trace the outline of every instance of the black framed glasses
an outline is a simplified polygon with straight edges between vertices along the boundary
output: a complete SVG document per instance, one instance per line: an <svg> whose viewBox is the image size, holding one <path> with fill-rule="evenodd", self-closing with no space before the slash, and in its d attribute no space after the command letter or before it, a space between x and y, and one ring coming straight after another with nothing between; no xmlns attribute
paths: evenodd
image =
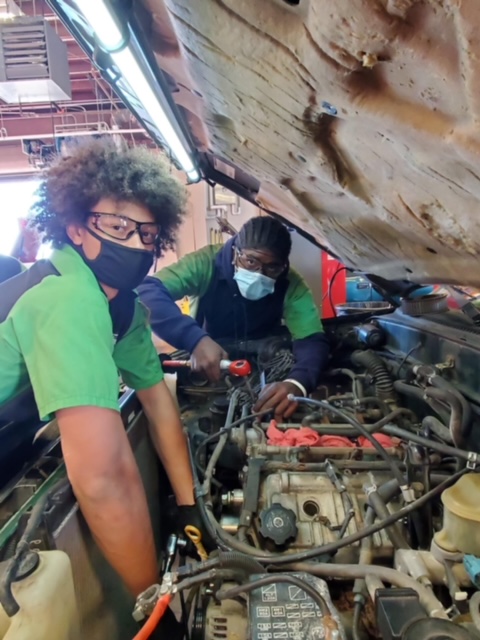
<svg viewBox="0 0 480 640"><path fill-rule="evenodd" d="M259 272L273 279L278 278L285 269L287 265L280 263L264 263L259 259L237 248L236 250L237 260L239 265L249 271L255 272Z"/></svg>
<svg viewBox="0 0 480 640"><path fill-rule="evenodd" d="M141 240L144 245L153 245L157 244L160 236L160 224L145 222L141 223L124 215L106 213L91 211L88 215L93 218L93 226L99 231L110 237L120 241L128 241L135 233L139 234Z"/></svg>

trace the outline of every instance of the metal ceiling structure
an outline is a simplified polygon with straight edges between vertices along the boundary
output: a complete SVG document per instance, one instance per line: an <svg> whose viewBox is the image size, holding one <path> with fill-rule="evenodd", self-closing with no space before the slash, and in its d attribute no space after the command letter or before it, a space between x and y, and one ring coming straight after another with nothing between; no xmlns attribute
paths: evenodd
<svg viewBox="0 0 480 640"><path fill-rule="evenodd" d="M24 140L40 141L47 145L53 144L55 138L68 135L87 135L94 131L105 133L113 132L129 136L137 143L154 144L135 118L118 97L112 88L102 77L89 58L58 17L44 0L15 0L16 5L24 15L44 17L67 47L69 72L73 97L67 101L20 104L7 104L0 100L0 176L36 172L40 164L26 154Z"/></svg>

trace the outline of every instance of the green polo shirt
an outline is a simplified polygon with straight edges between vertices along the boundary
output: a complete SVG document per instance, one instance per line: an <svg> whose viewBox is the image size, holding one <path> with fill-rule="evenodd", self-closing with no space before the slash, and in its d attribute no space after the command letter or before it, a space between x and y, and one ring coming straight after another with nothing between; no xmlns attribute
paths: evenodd
<svg viewBox="0 0 480 640"><path fill-rule="evenodd" d="M193 297L193 306L195 306L195 300L205 295L211 283L214 273L216 256L225 245L218 244L208 246L187 255L173 265L165 267L156 273L155 277L160 279L174 300L178 300L185 296ZM288 273L288 286L285 296L283 308L283 319L294 340L299 340L324 331L320 317L311 292L305 281L296 270L290 267Z"/></svg>
<svg viewBox="0 0 480 640"><path fill-rule="evenodd" d="M0 407L31 385L41 419L48 420L57 410L77 406L93 406L118 410L119 374L127 386L137 390L149 388L163 379L163 374L157 354L153 346L146 308L136 299L133 320L126 334L116 343L113 332L108 300L93 273L74 249L66 245L62 248L54 251L50 259L60 275L50 275L22 295L11 310L5 321L0 324Z"/></svg>

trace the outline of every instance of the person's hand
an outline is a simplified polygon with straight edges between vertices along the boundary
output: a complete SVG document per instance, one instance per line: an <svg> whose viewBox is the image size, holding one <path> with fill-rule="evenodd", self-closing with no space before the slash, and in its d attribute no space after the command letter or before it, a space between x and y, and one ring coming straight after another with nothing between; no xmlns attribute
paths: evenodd
<svg viewBox="0 0 480 640"><path fill-rule="evenodd" d="M274 410L275 419L280 420L290 417L294 412L297 406L297 402L293 402L288 399L288 394L298 395L299 391L298 387L294 384L290 382L274 382L266 385L261 392L253 408L254 412L262 411L270 409Z"/></svg>
<svg viewBox="0 0 480 640"><path fill-rule="evenodd" d="M188 538L185 533L185 527L189 525L193 526L199 530L201 534L201 542L205 549L208 553L212 551L216 548L216 545L206 530L198 508L196 505L183 505L178 507L178 518L177 525L178 533L183 535L187 541L186 554L190 556L197 556L197 552L195 546Z"/></svg>
<svg viewBox="0 0 480 640"><path fill-rule="evenodd" d="M221 375L220 362L223 359L228 359L228 355L223 348L208 336L204 336L197 344L191 355L191 360L192 370L196 372L201 372L205 374L209 380L214 382L219 380Z"/></svg>

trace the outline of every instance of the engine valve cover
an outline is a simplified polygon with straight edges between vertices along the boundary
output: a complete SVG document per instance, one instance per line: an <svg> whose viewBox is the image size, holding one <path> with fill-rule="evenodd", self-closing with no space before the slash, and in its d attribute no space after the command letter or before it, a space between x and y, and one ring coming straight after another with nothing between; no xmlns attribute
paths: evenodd
<svg viewBox="0 0 480 640"><path fill-rule="evenodd" d="M259 511L262 516L260 532L264 535L264 513L268 513L274 508L283 508L283 512L294 513L296 526L295 539L290 543L289 550L301 550L326 544L337 539L339 530L346 517L345 507L341 495L332 484L327 475L307 472L275 472L268 475L261 485L259 499ZM350 475L344 475L343 479L352 502L355 514L348 524L346 535L351 535L363 527L363 517L366 498L363 486L371 481L367 472ZM372 537L372 550L375 559L392 557L393 548L386 534L383 530ZM358 562L359 543L345 549L340 550L337 556L339 562ZM378 472L375 477L380 484L390 478ZM398 508L398 502L394 500L391 504L392 508Z"/></svg>

